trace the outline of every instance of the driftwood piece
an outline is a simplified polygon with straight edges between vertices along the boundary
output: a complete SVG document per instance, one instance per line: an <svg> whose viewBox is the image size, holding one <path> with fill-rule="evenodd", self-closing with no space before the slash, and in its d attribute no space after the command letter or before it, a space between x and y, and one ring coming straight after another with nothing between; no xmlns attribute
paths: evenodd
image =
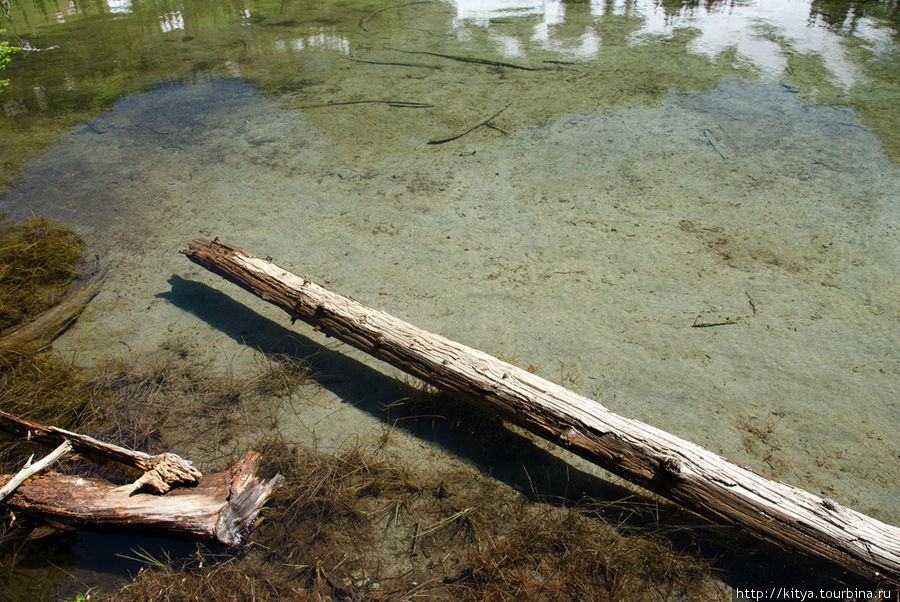
<svg viewBox="0 0 900 602"><path fill-rule="evenodd" d="M159 493L164 493L174 486L195 484L202 474L188 461L173 453L165 453L154 456L95 439L89 436L56 427L43 425L0 411L0 430L21 436L29 440L49 445L55 445L67 439L76 450L85 454L103 457L144 471L144 475L132 485L133 490L149 489Z"/></svg>
<svg viewBox="0 0 900 602"><path fill-rule="evenodd" d="M386 313L371 308L224 242L194 239L184 253L191 260L286 311L293 320L300 319L322 331L434 385L464 394L482 407L492 409L508 419L626 479L718 523L737 526L760 539L792 552L828 562L872 583L900 583L900 529L813 494L738 465L706 449L641 422L614 414L601 404L487 354L416 327Z"/></svg>
<svg viewBox="0 0 900 602"><path fill-rule="evenodd" d="M0 352L13 349L32 348L41 349L49 345L76 321L89 302L99 293L106 271L104 270L91 277L86 283L74 285L65 298L30 322L10 330L0 337Z"/></svg>
<svg viewBox="0 0 900 602"><path fill-rule="evenodd" d="M0 503L8 497L26 480L44 470L58 460L72 449L71 443L66 440L50 453L36 462L32 463L34 455L29 458L21 469L6 482L0 490Z"/></svg>
<svg viewBox="0 0 900 602"><path fill-rule="evenodd" d="M261 458L260 454L250 451L243 459L226 471L204 475L195 487L175 489L163 496L132 492L132 486L118 487L106 481L52 473L31 478L17 488L5 503L8 507L52 520L79 526L104 529L150 530L214 540L231 547L241 546L270 492L284 481L280 475L263 482L256 474ZM7 482L12 475L0 475L0 484Z"/></svg>

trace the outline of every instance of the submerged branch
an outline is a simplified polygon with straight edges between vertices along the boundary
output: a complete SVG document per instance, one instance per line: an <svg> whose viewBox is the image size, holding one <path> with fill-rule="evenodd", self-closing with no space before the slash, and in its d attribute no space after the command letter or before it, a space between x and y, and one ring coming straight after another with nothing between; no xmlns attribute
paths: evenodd
<svg viewBox="0 0 900 602"><path fill-rule="evenodd" d="M0 337L0 351L25 348L41 349L47 347L76 321L91 300L99 293L106 271L105 269L95 275L83 285L74 287L63 301L40 314L35 320L11 330Z"/></svg>
<svg viewBox="0 0 900 602"><path fill-rule="evenodd" d="M306 105L295 107L301 109L305 109L338 106L364 104L385 104L392 107L399 108L429 108L435 106L428 103L406 101L384 100L360 100L358 101L343 101L333 102L311 105Z"/></svg>
<svg viewBox="0 0 900 602"><path fill-rule="evenodd" d="M442 67L437 65L432 65L420 63L387 62L383 61L376 61L353 58L354 57L343 57L347 60L360 63L390 66L400 66L431 69L438 70L442 69Z"/></svg>
<svg viewBox="0 0 900 602"><path fill-rule="evenodd" d="M433 138L428 141L428 144L439 144L451 141L461 137L482 126L488 125L490 121L491 121L507 109L512 103L508 102L505 106L495 113L472 126L468 128L445 137Z"/></svg>
<svg viewBox="0 0 900 602"><path fill-rule="evenodd" d="M409 6L425 4L432 4L434 0L416 0L418 1L409 2L386 7L373 11L361 18L358 24L362 30L368 32L366 25L373 18L380 13L393 9L397 9Z"/></svg>
<svg viewBox="0 0 900 602"><path fill-rule="evenodd" d="M444 54L427 51L411 51L393 48L386 48L389 50L409 54L416 54L434 56L462 62L481 64L492 66L510 68L531 71L538 71L543 69L530 67L504 62L478 58Z"/></svg>

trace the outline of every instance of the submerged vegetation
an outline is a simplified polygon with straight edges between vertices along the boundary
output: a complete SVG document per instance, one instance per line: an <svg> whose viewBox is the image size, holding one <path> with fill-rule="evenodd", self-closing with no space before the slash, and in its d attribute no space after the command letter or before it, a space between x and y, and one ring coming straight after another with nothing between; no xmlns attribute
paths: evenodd
<svg viewBox="0 0 900 602"><path fill-rule="evenodd" d="M673 549L670 543L651 534L623 534L593 515L589 506L567 508L536 502L468 468L445 471L417 471L393 457L389 445L351 446L329 455L295 447L277 434L256 443L270 461L269 469L285 475L287 484L276 493L262 522L254 531L250 550L241 557L205 557L202 552L182 562L147 563L147 569L110 599L123 600L166 599L306 599L385 600L404 599L505 600L517 598L555 600L587 599L601 601L690 599L719 600L725 588L714 579L706 562Z"/></svg>
<svg viewBox="0 0 900 602"><path fill-rule="evenodd" d="M79 258L83 244L71 228L37 217L18 225L0 218L0 336L20 324L30 321L56 303L76 276L75 263ZM39 422L51 421L62 428L79 428L95 421L94 390L87 383L87 379L55 355L28 349L0 350L0 409ZM0 452L0 469L9 470L8 458L13 449L3 448Z"/></svg>
<svg viewBox="0 0 900 602"><path fill-rule="evenodd" d="M5 220L5 216L0 215L0 281L4 282L0 290L0 331L30 320L54 304L77 275L74 266L81 254L83 244L75 233L69 228L41 218L34 218L18 225Z"/></svg>

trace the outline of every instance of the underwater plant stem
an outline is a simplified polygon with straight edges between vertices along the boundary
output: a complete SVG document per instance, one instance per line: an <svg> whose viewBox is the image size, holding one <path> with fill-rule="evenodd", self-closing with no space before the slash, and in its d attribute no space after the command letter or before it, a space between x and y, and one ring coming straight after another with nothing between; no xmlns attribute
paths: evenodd
<svg viewBox="0 0 900 602"><path fill-rule="evenodd" d="M388 50L409 54L415 54L433 56L461 62L516 69L530 71L538 71L542 68L536 68L510 63L479 58L445 54L428 51L414 51L395 48L385 48Z"/></svg>
<svg viewBox="0 0 900 602"><path fill-rule="evenodd" d="M434 0L417 0L415 1L403 3L381 8L371 12L361 18L358 24L362 30L368 32L367 23L374 17L380 13L387 11L415 5L426 4L432 4Z"/></svg>
<svg viewBox="0 0 900 602"><path fill-rule="evenodd" d="M615 414L602 404L485 353L417 327L286 270L272 262L217 240L193 239L184 254L194 262L286 311L293 321L300 318L328 336L332 336L433 385L457 393L477 406L491 411L584 458L717 523L739 527L747 533L790 552L826 562L867 581L877 583L900 583L900 530L834 502L740 466L700 446L642 422Z"/></svg>

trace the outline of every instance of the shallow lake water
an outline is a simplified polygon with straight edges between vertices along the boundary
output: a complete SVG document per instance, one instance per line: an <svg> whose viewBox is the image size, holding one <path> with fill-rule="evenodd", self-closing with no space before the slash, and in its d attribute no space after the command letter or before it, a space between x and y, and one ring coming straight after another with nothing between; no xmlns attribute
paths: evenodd
<svg viewBox="0 0 900 602"><path fill-rule="evenodd" d="M378 408L394 400L396 371L313 332L191 263L178 253L194 237L220 238L420 326L534 369L621 414L648 422L739 462L890 523L900 523L898 311L900 183L900 69L897 3L752 0L729 2L514 2L510 0L406 3L270 1L26 2L13 5L7 38L28 49L4 70L11 83L0 95L0 212L18 221L37 214L74 225L99 263L112 265L103 291L55 347L83 364L155 350L170 339L190 340L231 370L247 370L261 351L319 352L319 370L329 374L314 403L282 427L325 450L377 429L384 419ZM447 450L412 436L411 458L425 448L436 463ZM492 116L488 123L442 144L428 143L460 133ZM582 470L606 474L560 452ZM496 465L518 466L517 458L497 458Z"/></svg>

